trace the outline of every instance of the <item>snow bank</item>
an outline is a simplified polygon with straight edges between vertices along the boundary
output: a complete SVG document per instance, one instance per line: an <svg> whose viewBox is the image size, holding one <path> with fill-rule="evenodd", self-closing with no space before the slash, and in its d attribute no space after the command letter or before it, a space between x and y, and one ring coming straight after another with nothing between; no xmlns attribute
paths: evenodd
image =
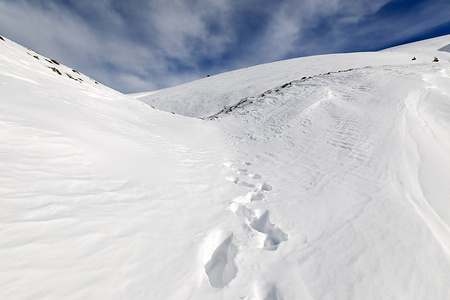
<svg viewBox="0 0 450 300"><path fill-rule="evenodd" d="M217 75L198 80L175 87L147 93L132 94L132 96L159 109L183 115L194 117L203 117L212 115L227 106L234 105L242 99L248 97L254 97L265 91L302 78L342 70L374 66L400 64L413 64L412 57L416 56L419 61L431 62L436 55L450 59L450 55L439 55L437 49L445 45L449 38L445 36L420 43L414 43L401 47L391 48L378 52L373 52L327 55L299 58L260 65Z"/></svg>
<svg viewBox="0 0 450 300"><path fill-rule="evenodd" d="M145 101L186 115L199 116L215 114L213 121L190 118L156 110L137 100L107 88L87 77L6 39L0 42L0 214L0 298L13 299L399 299L449 299L450 257L450 208L448 203L450 170L450 66L447 52L437 51L450 43L450 35L379 52L321 56L274 63L222 74L145 96ZM438 55L440 62L434 63L429 59Z"/></svg>

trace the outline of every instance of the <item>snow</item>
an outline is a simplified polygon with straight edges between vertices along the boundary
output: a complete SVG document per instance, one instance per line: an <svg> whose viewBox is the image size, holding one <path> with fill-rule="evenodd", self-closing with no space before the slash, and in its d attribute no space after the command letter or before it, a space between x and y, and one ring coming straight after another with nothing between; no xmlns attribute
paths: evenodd
<svg viewBox="0 0 450 300"><path fill-rule="evenodd" d="M441 50L450 43L450 35L376 52L319 56L272 63L221 74L169 89L133 95L123 95L9 40L0 41L0 216L0 299L406 299L448 299L450 271L450 157L450 53Z"/></svg>
<svg viewBox="0 0 450 300"><path fill-rule="evenodd" d="M441 51L450 52L450 44L448 45L447 45L439 49L439 51Z"/></svg>
<svg viewBox="0 0 450 300"><path fill-rule="evenodd" d="M324 73L341 71L356 68L361 68L369 65L392 64L403 64L412 63L411 56L401 53L368 52L364 53L338 54L307 57L288 60L261 65L216 75L167 89L145 93L132 94L131 96L162 110L174 112L182 115L194 117L203 117L212 115L227 106L233 105L243 98L257 96L263 92L291 81Z"/></svg>

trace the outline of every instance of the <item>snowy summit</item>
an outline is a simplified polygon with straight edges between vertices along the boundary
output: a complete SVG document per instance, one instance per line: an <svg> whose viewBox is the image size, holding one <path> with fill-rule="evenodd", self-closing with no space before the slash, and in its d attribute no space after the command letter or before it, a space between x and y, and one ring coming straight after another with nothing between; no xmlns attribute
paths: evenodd
<svg viewBox="0 0 450 300"><path fill-rule="evenodd" d="M131 95L121 94L54 60L19 45L4 37L0 38L0 257L0 299L402 299L450 299L450 72L450 35L437 38L375 52L316 56L265 64L209 77L168 89Z"/></svg>

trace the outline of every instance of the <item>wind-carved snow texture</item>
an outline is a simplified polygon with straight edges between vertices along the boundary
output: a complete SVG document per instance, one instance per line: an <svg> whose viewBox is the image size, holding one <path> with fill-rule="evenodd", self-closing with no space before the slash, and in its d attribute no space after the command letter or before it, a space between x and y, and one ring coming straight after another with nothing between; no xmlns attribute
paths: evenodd
<svg viewBox="0 0 450 300"><path fill-rule="evenodd" d="M233 235L231 235L223 241L216 249L213 254L211 258L205 266L205 271L208 277L210 283L212 287L218 288L222 288L229 284L233 279L237 272L237 268L234 259L237 249L232 243Z"/></svg>
<svg viewBox="0 0 450 300"><path fill-rule="evenodd" d="M251 104L255 102L264 100L267 96L272 95L277 95L281 94L289 88L303 83L307 81L315 78L320 76L324 76L334 74L345 72L349 72L355 70L352 68L349 69L336 71L337 72L329 72L307 77L305 76L298 80L291 81L273 89L270 89L264 92L257 96L253 97L247 97L240 100L237 104L230 106L226 106L221 110L213 115L200 118L203 119L208 119L212 120L218 118L223 115L231 113L235 110L240 109L242 110L246 106Z"/></svg>

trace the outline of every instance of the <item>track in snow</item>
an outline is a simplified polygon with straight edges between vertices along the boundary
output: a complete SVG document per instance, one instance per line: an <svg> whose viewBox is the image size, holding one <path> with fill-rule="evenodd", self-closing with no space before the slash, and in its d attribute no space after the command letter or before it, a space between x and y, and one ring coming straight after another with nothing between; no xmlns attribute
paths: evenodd
<svg viewBox="0 0 450 300"><path fill-rule="evenodd" d="M10 299L63 298L158 299L449 299L450 257L449 209L450 147L450 72L447 53L438 63L430 63L437 49L448 43L448 36L381 52L320 56L269 64L220 75L156 93L155 97L169 106L178 105L179 112L194 116L205 115L226 105L235 97L239 99L273 85L278 87L253 98L214 121L204 121L163 113L98 84L81 74L82 82L65 75L74 73L73 69L57 65L61 75L49 68L51 61L7 40L0 42L0 199L3 208L0 212L1 244L0 297ZM373 67L333 73L323 71L362 67L370 63ZM320 76L301 77L306 71Z"/></svg>
<svg viewBox="0 0 450 300"><path fill-rule="evenodd" d="M418 117L410 101L415 94L427 97L430 87L425 78L444 71L437 65L423 64L409 67L390 66L367 68L312 78L307 81L299 81L284 89L237 108L222 116L218 123L232 129L228 143L240 159L230 164L237 174L229 180L248 190L229 204L244 226L268 235L263 242L263 249L276 250L281 245L284 261L264 263L268 269L281 267L286 274L299 273L313 298L330 297L331 290L333 297L348 297L348 291L352 289L354 298L364 297L367 292L386 288L382 279L391 276L434 277L433 267L448 275L450 268L443 268L433 260L434 267L422 265L412 268L406 267L414 262L411 257L401 257L401 253L414 250L419 257L427 257L428 245L433 244L437 254L444 262L449 248L449 231L441 208L429 203L421 190L421 153L414 150L420 142L413 132L421 132L424 124L412 118ZM395 294L406 290L409 296L425 297L431 293L440 299L446 292L439 289L441 282L434 286L397 286L389 288L388 293ZM292 288L285 291L284 297L290 298L303 292ZM276 281L276 276L266 273L264 282L259 282L270 292L265 282ZM247 244L237 255L245 256L245 251L254 252ZM433 138L432 131L418 137L427 140ZM263 182L270 182L270 191L262 189ZM404 232L421 232L405 238ZM367 271L371 273L370 281L363 276ZM447 145L441 144L441 151L448 151ZM273 214L277 225L268 220ZM254 237L254 233L247 231L248 238ZM251 278L252 274L245 274L243 278ZM283 277L287 286L291 280ZM237 233L234 240L240 240Z"/></svg>

